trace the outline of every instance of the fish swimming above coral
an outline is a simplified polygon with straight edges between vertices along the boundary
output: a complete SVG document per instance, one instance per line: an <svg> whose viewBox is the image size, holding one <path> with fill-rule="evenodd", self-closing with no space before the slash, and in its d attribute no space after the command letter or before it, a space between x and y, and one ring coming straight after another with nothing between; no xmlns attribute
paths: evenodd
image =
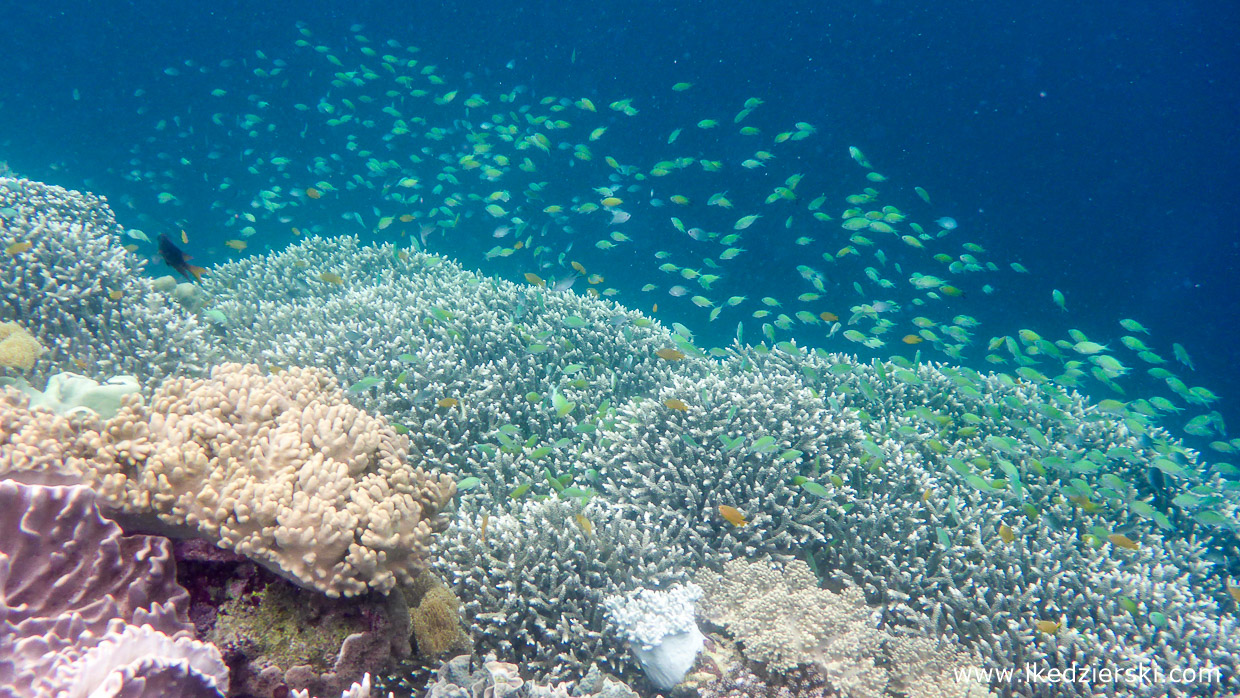
<svg viewBox="0 0 1240 698"><path fill-rule="evenodd" d="M161 233L157 242L159 255L163 262L172 268L189 281L196 281L201 279L202 275L206 273L206 269L188 263L191 257L178 247L165 235Z"/></svg>

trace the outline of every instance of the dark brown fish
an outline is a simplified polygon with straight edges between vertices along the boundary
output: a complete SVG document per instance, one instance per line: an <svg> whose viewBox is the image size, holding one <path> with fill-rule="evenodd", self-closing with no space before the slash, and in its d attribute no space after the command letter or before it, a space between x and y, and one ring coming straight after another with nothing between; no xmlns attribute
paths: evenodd
<svg viewBox="0 0 1240 698"><path fill-rule="evenodd" d="M192 281L200 280L207 270L201 267L195 266L188 263L189 257L165 235L161 233L158 237L157 245L160 256L167 265L171 267L186 279Z"/></svg>

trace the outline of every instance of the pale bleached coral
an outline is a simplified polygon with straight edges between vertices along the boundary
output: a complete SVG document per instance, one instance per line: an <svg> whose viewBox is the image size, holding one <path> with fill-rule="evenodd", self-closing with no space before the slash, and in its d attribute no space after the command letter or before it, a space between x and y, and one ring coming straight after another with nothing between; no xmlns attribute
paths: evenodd
<svg viewBox="0 0 1240 698"><path fill-rule="evenodd" d="M0 319L18 320L47 350L30 372L30 381L42 386L50 375L62 371L82 371L97 380L120 374L133 375L148 389L169 375L204 375L220 351L206 323L154 288L152 280L143 273L147 264L145 256L124 250L124 232L104 198L30 180L0 177L0 210L7 211L0 229L0 246L21 240L32 245L27 251L6 258L0 269Z"/></svg>
<svg viewBox="0 0 1240 698"><path fill-rule="evenodd" d="M0 408L0 469L37 474L22 479L80 479L93 485L117 509L218 543L261 563L297 583L332 596L389 590L423 570L430 538L447 524L439 514L456 489L450 477L429 473L409 463L408 442L384 421L351 405L332 377L322 370L293 368L269 376L253 365L225 364L214 369L210 380L173 379L159 386L147 408L138 396L129 396L117 416L105 422L87 419L71 421L46 412L31 413L10 393ZM59 444L59 458L48 457L49 444Z"/></svg>
<svg viewBox="0 0 1240 698"><path fill-rule="evenodd" d="M347 689L343 691L340 698L371 698L372 687L370 674L365 674L362 680L354 683ZM290 694L291 698L309 698L309 692L305 690L293 690ZM389 693L387 698L394 698L394 693ZM323 698L332 698L326 696Z"/></svg>
<svg viewBox="0 0 1240 698"><path fill-rule="evenodd" d="M52 684L67 688L70 696L134 696L138 698L156 698L162 695L175 695L187 698L212 698L224 695L229 689L229 672L219 651L215 646L186 637L172 638L148 626L126 626L118 632L110 631L95 645L75 659L56 667Z"/></svg>
<svg viewBox="0 0 1240 698"><path fill-rule="evenodd" d="M521 668L514 664L495 660L475 661L472 656L462 655L444 662L438 669L435 682L429 686L426 698L638 698L638 694L624 684L600 671L597 666L591 666L584 676L578 681L553 685L543 685L520 678Z"/></svg>
<svg viewBox="0 0 1240 698"><path fill-rule="evenodd" d="M82 375L63 371L49 377L45 388L42 392L23 379L0 378L0 385L11 385L30 397L31 409L45 408L62 415L78 413L94 413L106 418L112 417L119 409L122 396L139 391L140 386L134 376L116 376L101 383Z"/></svg>

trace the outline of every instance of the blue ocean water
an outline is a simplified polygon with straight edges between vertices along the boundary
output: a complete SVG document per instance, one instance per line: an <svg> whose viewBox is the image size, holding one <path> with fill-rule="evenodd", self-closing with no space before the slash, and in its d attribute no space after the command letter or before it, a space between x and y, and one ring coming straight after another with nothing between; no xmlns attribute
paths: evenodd
<svg viewBox="0 0 1240 698"><path fill-rule="evenodd" d="M1028 328L1056 340L1073 327L1114 346L1121 335L1118 318L1136 318L1151 330L1150 345L1170 359L1170 342L1182 343L1197 363L1183 378L1223 396L1211 409L1240 424L1237 325L1240 202L1236 118L1240 108L1238 12L1232 4L1199 2L926 4L909 2L736 4L678 2L565 5L561 3L246 3L8 3L0 11L0 44L6 48L5 82L0 97L0 158L20 174L107 195L124 226L172 234L184 229L196 262L212 263L238 255L221 243L235 237L254 195L274 184L304 187L318 177L279 178L275 169L246 170L256 158L347 155L350 133L357 147L397 155L374 129L323 126L323 114L291 108L349 94L330 85L331 72L379 62L362 54L355 36L419 47L418 60L435 66L460 101L477 92L500 112L497 96L519 87L523 99L589 97L598 114L568 108L564 118L609 128L589 163L560 150L532 180L549 182L548 201L584 195L607 181L603 155L644 168L665 157L727 161L723 173L694 172L670 185L651 179L623 197L643 200L628 256L592 247L609 229L585 228L558 239L549 257L566 250L619 291L615 300L688 325L702 346L725 345L743 321L748 341L762 340L755 298L790 299L811 289L794 269L804 263L824 272L827 282L820 306L846 319L852 304L884 297L853 271L841 272L819 258L827 233L810 245L791 244L804 222L782 232L784 216L760 201L791 174L806 175L798 207L819 192L830 196L833 217L844 207L841 198L867 185L846 153L859 147L885 177L882 198L924 222L948 215L960 222L954 240L976 242L1003 269L968 288L947 313L977 316L984 324L962 358L983 369L986 339ZM743 213L763 213L768 229L744 237L745 254L725 268L720 294L747 296L744 306L725 306L715 323L688 301L698 285L659 273L653 252L668 251L680 267L707 255L706 248L664 222L679 210L646 203L678 192L696 203L725 190L739 205L730 211L712 208L685 222L719 232ZM377 230L376 218L396 214L363 187L313 213L303 207L248 239L246 254L281 248L296 237L291 228L408 241L410 230ZM543 270L519 255L487 262L492 226L474 217L453 237L431 235L430 247L513 279ZM847 352L858 348L816 326L798 324L778 338ZM899 344L914 309L907 306L882 352L942 359L925 345ZM762 128L761 143L737 136L733 116L751 96L766 102L746 122ZM295 49L299 23L343 59L337 69L313 51ZM213 113L262 115L253 137L237 127L212 128ZM800 120L814 125L815 136L783 150L770 139ZM1098 397L1137 398L1161 389L1157 382L1130 376L1124 396L1098 389ZM761 147L775 156L764 168L747 173L735 165ZM626 97L640 112L631 119L605 106ZM881 273L903 287L914 267ZM258 76L275 58L286 64L277 77ZM1052 287L1067 295L1067 313L1051 303ZM683 282L692 292L674 299L664 289ZM912 195L913 185L931 192L932 206ZM1028 277L1007 270L1013 260L1030 269ZM159 204L159 191L173 191L177 203ZM719 129L695 128L702 119L719 120ZM362 225L341 217L352 210L364 214ZM470 186L484 197L493 187Z"/></svg>

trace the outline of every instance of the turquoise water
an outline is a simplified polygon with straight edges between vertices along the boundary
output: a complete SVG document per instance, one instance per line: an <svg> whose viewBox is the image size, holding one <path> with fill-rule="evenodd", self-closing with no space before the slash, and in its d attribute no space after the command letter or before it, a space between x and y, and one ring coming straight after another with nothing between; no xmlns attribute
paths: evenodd
<svg viewBox="0 0 1240 698"><path fill-rule="evenodd" d="M1098 9L1005 6L929 9L898 3L833 8L811 3L740 9L693 2L571 10L550 4L398 6L374 2L350 12L311 3L293 15L232 2L180 13L141 3L101 11L88 5L51 14L32 6L3 10L11 61L0 103L0 159L16 174L105 196L152 277L171 273L152 243L162 234L206 268L280 252L310 237L356 236L362 243L443 256L485 275L607 299L677 330L680 353L731 360L748 344L796 355L801 348L885 360L893 372L927 361L1018 378L1048 402L1079 392L1103 414L1168 433L1202 455L1196 467L1231 481L1238 442L1226 428L1236 420L1236 242L1235 44L1224 9L1189 3ZM1175 462L1142 462L1126 443L1104 460L1163 511L1181 490L1162 491L1183 459L1161 436L1137 440ZM1214 584L1237 571L1229 504L1193 501L1163 528L1210 529ZM398 420L422 408L366 392L371 367L347 361L334 371L358 402ZM348 288L355 278L315 268L306 282ZM532 335L522 349L536 356L555 342ZM490 494L502 501L510 481L500 477ZM1065 472L1090 473L1085 460L1063 464ZM290 300L310 291L298 281L284 290Z"/></svg>

